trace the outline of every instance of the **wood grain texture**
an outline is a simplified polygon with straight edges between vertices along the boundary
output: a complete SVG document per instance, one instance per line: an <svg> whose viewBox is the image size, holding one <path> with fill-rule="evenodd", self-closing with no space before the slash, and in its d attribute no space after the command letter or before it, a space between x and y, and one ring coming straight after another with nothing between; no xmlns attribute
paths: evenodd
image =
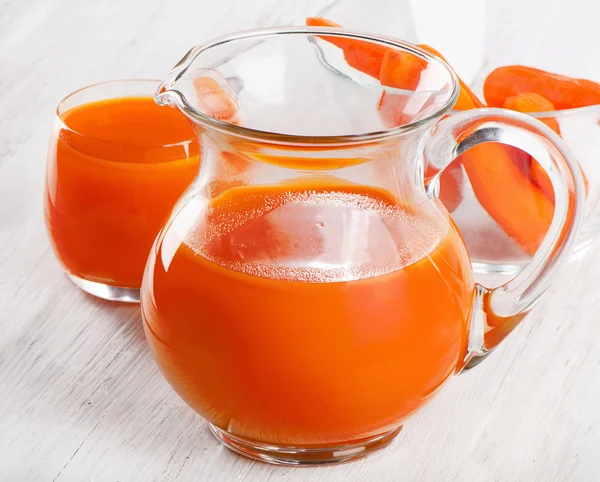
<svg viewBox="0 0 600 482"><path fill-rule="evenodd" d="M320 10L328 2L282 0L164 1L152 0L87 2L79 0L0 2L0 300L0 481L269 481L346 480L409 481L594 481L600 480L600 329L597 313L600 259L593 255L570 264L549 297L492 357L474 370L450 381L434 401L412 419L391 447L379 454L348 464L325 468L293 469L255 463L229 453L210 436L203 421L178 398L159 373L146 347L137 307L102 302L80 292L65 279L51 253L43 225L42 198L46 151L56 104L65 95L81 86L116 78L161 78L190 47L216 34L253 27L289 24ZM566 3L557 1L490 2L488 62L545 62L549 54L543 44L555 35ZM585 0L570 1L568 22L577 38L594 39L596 15L584 15ZM540 14L531 5L542 5L548 13L548 30L530 27L519 59L510 58L515 34L524 32ZM512 35L497 18L516 6L522 7ZM574 52L567 61L579 66L590 52ZM507 10L496 11L502 2Z"/></svg>

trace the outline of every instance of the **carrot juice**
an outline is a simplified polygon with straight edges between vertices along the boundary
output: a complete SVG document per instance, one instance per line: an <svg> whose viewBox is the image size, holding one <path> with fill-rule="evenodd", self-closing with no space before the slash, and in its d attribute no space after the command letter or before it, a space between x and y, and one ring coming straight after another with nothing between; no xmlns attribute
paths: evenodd
<svg viewBox="0 0 600 482"><path fill-rule="evenodd" d="M59 115L59 120L49 155L46 183L45 205L46 221L55 253L69 274L85 280L120 287L139 288L148 254L158 232L166 222L174 204L196 175L199 163L197 137L187 119L177 111L158 106L151 97L126 97L85 103L76 106Z"/></svg>
<svg viewBox="0 0 600 482"><path fill-rule="evenodd" d="M434 207L429 214L422 205L399 205L388 191L351 184L327 185L315 183L231 188L205 204L187 204L164 230L150 257L142 289L142 310L147 338L160 368L179 395L209 422L233 435L258 442L299 446L347 442L379 434L397 427L408 414L419 408L452 373L464 357L473 293L470 262L462 240L451 221Z"/></svg>

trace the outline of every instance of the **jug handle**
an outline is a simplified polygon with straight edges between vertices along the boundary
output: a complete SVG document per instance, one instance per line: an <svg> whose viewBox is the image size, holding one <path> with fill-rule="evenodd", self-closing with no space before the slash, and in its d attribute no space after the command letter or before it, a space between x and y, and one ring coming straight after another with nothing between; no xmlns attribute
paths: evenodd
<svg viewBox="0 0 600 482"><path fill-rule="evenodd" d="M550 227L533 257L524 269L512 279L499 287L491 289L476 283L466 356L458 371L471 368L484 359L522 320L549 287L560 268L569 258L583 217L585 188L582 174L576 161L563 140L547 126L532 117L504 109L483 108L453 113L435 126L424 146L424 155L429 167L433 167L436 174L426 186L428 194L433 197L439 178L446 167L466 150L486 142L497 142L519 148L528 153L541 164L551 180L555 195L554 212ZM506 194L510 196L510 186L506 186ZM495 162L492 158L479 162Z"/></svg>

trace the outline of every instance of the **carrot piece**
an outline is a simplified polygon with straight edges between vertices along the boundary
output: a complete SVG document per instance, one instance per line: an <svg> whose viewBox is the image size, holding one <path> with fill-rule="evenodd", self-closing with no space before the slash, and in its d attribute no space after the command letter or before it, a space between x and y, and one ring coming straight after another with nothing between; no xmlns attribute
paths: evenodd
<svg viewBox="0 0 600 482"><path fill-rule="evenodd" d="M505 146L493 143L485 143L477 146L463 153L460 158L469 178L475 195L487 212L510 237L529 255L534 254L551 224L554 208L551 202L521 171L513 162Z"/></svg>
<svg viewBox="0 0 600 482"><path fill-rule="evenodd" d="M458 208L463 198L462 191L462 187L464 184L464 174L462 164L455 162L446 168L440 179L440 199L450 214Z"/></svg>
<svg viewBox="0 0 600 482"><path fill-rule="evenodd" d="M475 147L463 153L460 158L471 184L474 193L481 205L506 233L527 253L531 255L537 250L550 225L553 215L553 205L544 195L538 187L532 184L513 159L516 150L504 145L492 143L486 143ZM485 106L459 77L460 91L455 109L462 111ZM421 45L420 47L444 60L446 59L435 49L427 45Z"/></svg>
<svg viewBox="0 0 600 482"><path fill-rule="evenodd" d="M380 81L382 85L409 90L415 90L420 82L421 74L427 65L427 61L409 53L391 50L384 56L380 76ZM399 96L404 99L404 103L397 99L391 100L396 97L384 92L380 100L378 107L386 124L399 125L407 123L405 118L401 114L407 100L405 96ZM460 90L455 109L460 110L466 110L485 106L459 78ZM433 47L423 44L418 46L445 61L444 57Z"/></svg>
<svg viewBox="0 0 600 482"><path fill-rule="evenodd" d="M352 67L375 78L379 78L379 75L384 56L388 50L385 46L376 44L366 41L334 37L330 36L322 36L321 38L337 46L343 50L345 61ZM306 26L313 26L343 28L342 26L329 20L319 17L308 17L306 20Z"/></svg>
<svg viewBox="0 0 600 482"><path fill-rule="evenodd" d="M538 94L532 92L528 92L509 97L504 101L504 108L524 113L546 112L555 110L554 104L544 97ZM521 154L520 159L525 158L528 165L528 176L540 189L549 200L554 204L554 190L551 181L543 167L534 159L528 155L522 156ZM557 120L550 118L548 119L540 119L550 128L560 136L560 129Z"/></svg>
<svg viewBox="0 0 600 482"><path fill-rule="evenodd" d="M440 179L440 186L439 199L443 204L449 213L454 212L458 207L462 201L462 186L463 188L465 178L462 165L458 162L452 162L444 171ZM432 169L426 167L425 179L428 183L435 173Z"/></svg>
<svg viewBox="0 0 600 482"><path fill-rule="evenodd" d="M201 76L194 79L193 84L197 97L198 109L205 114L216 119L238 125L237 115L238 111L238 106L235 100L230 97L216 80L208 76Z"/></svg>
<svg viewBox="0 0 600 482"><path fill-rule="evenodd" d="M544 97L536 93L528 92L507 98L504 103L504 108L513 110L524 113L550 112L555 110L554 104ZM551 181L543 167L536 161L529 156L530 168L530 178L554 204L554 190ZM554 118L540 118L541 121L553 130L556 134L561 135L558 121ZM586 195L588 190L588 181L580 165L585 185Z"/></svg>
<svg viewBox="0 0 600 482"><path fill-rule="evenodd" d="M469 109L485 107L485 104L479 100L479 99L463 81L459 78L458 78L460 89L459 95L456 103L454 107L455 110L469 110ZM428 52L438 57L447 63L447 61L441 53L431 46L422 43L419 47Z"/></svg>
<svg viewBox="0 0 600 482"><path fill-rule="evenodd" d="M422 72L427 66L427 61L417 56L407 52L390 49L384 54L379 75L380 85L396 88L415 91L419 84Z"/></svg>
<svg viewBox="0 0 600 482"><path fill-rule="evenodd" d="M419 84L421 75L427 64L425 60L406 52L389 49L384 55L379 76L381 85L411 91L415 91ZM378 106L381 119L386 127L395 127L411 123L412 117L404 112L410 96L405 94L394 94L387 91L383 91Z"/></svg>
<svg viewBox="0 0 600 482"><path fill-rule="evenodd" d="M546 171L535 159L531 158L531 179L535 184L554 205L554 189L551 181Z"/></svg>
<svg viewBox="0 0 600 482"><path fill-rule="evenodd" d="M600 84L588 80L572 78L529 67L515 65L497 68L489 74L484 83L484 95L487 102L490 106L503 107L506 98L524 93L533 92L541 95L554 104L557 110L574 108L600 104Z"/></svg>
<svg viewBox="0 0 600 482"><path fill-rule="evenodd" d="M305 21L306 25L309 26L322 27L343 28L343 26L337 23L322 17L307 17ZM343 49L351 44L355 41L349 39L338 37L327 37L325 40Z"/></svg>
<svg viewBox="0 0 600 482"><path fill-rule="evenodd" d="M503 105L504 108L524 113L531 113L548 112L556 110L553 103L541 95L533 92L527 92L506 98ZM543 122L560 136L560 130L558 122L552 118L546 119L539 119Z"/></svg>

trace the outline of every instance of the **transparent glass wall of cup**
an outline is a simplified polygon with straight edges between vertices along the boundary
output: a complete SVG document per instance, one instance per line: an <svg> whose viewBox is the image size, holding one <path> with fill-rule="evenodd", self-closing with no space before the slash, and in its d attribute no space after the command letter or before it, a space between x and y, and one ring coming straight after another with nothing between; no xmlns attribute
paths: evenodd
<svg viewBox="0 0 600 482"><path fill-rule="evenodd" d="M457 78L445 63L408 43L332 29L286 28L252 31L221 38L192 49L169 74L156 95L157 102L177 108L194 122L204 150L199 175L178 203L150 253L142 288L142 312L147 339L161 371L181 397L210 423L211 430L228 447L246 456L274 463L307 464L338 462L367 454L391 442L409 415L422 406L451 375L482 360L519 322L556 276L557 269L569 256L582 215L582 179L569 152L536 121L524 115L498 109L483 109L447 116L458 96ZM523 271L501 288L489 289L473 282L471 264L460 234L437 197L438 178L460 152L498 137L539 157L557 192L554 219L541 247ZM425 69L412 90L388 89L375 80L358 82L332 71L322 60L323 55L341 58L340 43L407 56ZM383 95L391 99L404 123L388 129L378 107ZM213 117L217 104L236 122ZM425 180L424 157L428 159L428 176Z"/></svg>
<svg viewBox="0 0 600 482"><path fill-rule="evenodd" d="M197 137L182 115L167 116L160 122L171 122L171 132L176 124L181 126L182 135L162 134L160 125L151 125L156 119L151 116L153 109L159 109L153 102L153 95L160 82L153 80L128 80L103 83L84 88L66 97L58 106L48 158L45 192L45 215L47 227L54 252L68 276L77 286L98 297L121 301L138 301L144 267L154 238L167 219L176 201L195 176L199 164ZM138 111L117 111L120 102L134 102ZM84 110L90 106L104 106L108 109L94 111L90 117ZM125 138L131 128L135 131L135 138ZM108 136L104 128L117 126ZM170 139L166 145L159 139Z"/></svg>
<svg viewBox="0 0 600 482"><path fill-rule="evenodd" d="M428 44L440 50L459 76L484 100L482 87L484 79L493 68L505 65L521 64L576 77L600 81L600 63L591 59L581 60L581 46L595 42L595 24L581 0L575 0L569 9L569 16L545 17L545 23L532 30L530 26L539 20L540 4L524 4L516 0L501 2L466 0L458 2L399 0L381 0L374 9L370 3L357 0L339 0L315 14L351 28ZM531 258L531 252L523 249L489 213L475 194L466 172L458 172L462 186L461 204L448 206L465 240L476 272L508 276L520 270ZM586 216L573 257L584 255L597 239L600 232L600 168L596 162L600 153L600 106L545 114L532 114L535 118L548 119L559 128L560 134L576 157L587 179ZM365 78L362 72L349 72L348 68L334 59L324 58L325 62L342 74L358 79ZM533 186L529 193L523 191L519 197L530 198L527 202L534 217L543 217L544 206L540 207L536 215L533 206L537 195ZM544 9L563 8L556 1L551 0ZM567 36L556 36L557 30L573 32ZM492 276L496 283L506 278L502 276ZM506 185L505 196L515 195ZM452 180L449 172L445 175L448 185ZM444 197L444 178L442 178L442 201Z"/></svg>

